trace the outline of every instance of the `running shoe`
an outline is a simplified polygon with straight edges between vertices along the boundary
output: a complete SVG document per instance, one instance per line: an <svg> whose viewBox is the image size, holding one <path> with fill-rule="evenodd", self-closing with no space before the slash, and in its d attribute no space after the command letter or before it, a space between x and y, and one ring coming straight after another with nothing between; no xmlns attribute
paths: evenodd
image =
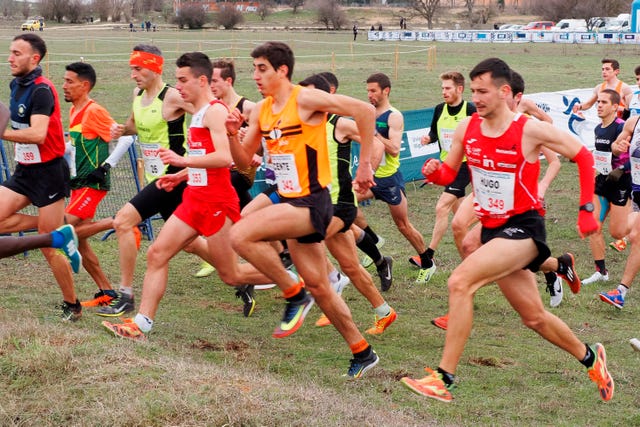
<svg viewBox="0 0 640 427"><path fill-rule="evenodd" d="M608 270L603 274L599 271L597 271L588 278L582 281L582 285L587 285L595 283L601 281L605 282L609 280Z"/></svg>
<svg viewBox="0 0 640 427"><path fill-rule="evenodd" d="M360 378L369 370L376 366L379 361L379 357L373 349L371 349L370 355L364 358L354 358L350 360L350 366L348 370L347 374L343 375L352 379L356 379Z"/></svg>
<svg viewBox="0 0 640 427"><path fill-rule="evenodd" d="M409 258L409 263L413 266L418 268L422 268L421 263L421 259L419 255L415 255Z"/></svg>
<svg viewBox="0 0 640 427"><path fill-rule="evenodd" d="M308 292L302 301L296 303L288 301L286 303L283 317L279 325L277 326L272 335L275 338L283 338L292 334L298 330L302 324L308 312L314 304L314 299Z"/></svg>
<svg viewBox="0 0 640 427"><path fill-rule="evenodd" d="M559 276L570 286L571 291L575 294L579 293L581 286L581 282L579 277L575 269L575 259L572 253L565 253L558 257L558 262L559 264L558 271L555 273Z"/></svg>
<svg viewBox="0 0 640 427"><path fill-rule="evenodd" d="M436 265L434 261L433 264L430 268L421 268L419 271L417 278L415 282L417 284L425 284L429 282L436 270Z"/></svg>
<svg viewBox="0 0 640 427"><path fill-rule="evenodd" d="M557 307L561 304L563 297L563 292L562 281L560 276L556 275L556 279L555 279L554 283L547 284L547 290L550 295L550 307L555 308L553 307Z"/></svg>
<svg viewBox="0 0 640 427"><path fill-rule="evenodd" d="M202 278L207 277L214 273L215 271L215 267L204 261L201 264L200 268L194 275L194 277L198 278Z"/></svg>
<svg viewBox="0 0 640 427"><path fill-rule="evenodd" d="M250 317L255 309L254 289L254 285L244 285L239 287L235 294L235 296L243 301L243 313L244 317Z"/></svg>
<svg viewBox="0 0 640 427"><path fill-rule="evenodd" d="M444 330L447 330L448 326L448 313L444 315L433 319L431 321L432 324L437 327Z"/></svg>
<svg viewBox="0 0 640 427"><path fill-rule="evenodd" d="M624 298L622 294L617 288L611 291L606 293L600 293L599 296L602 301L614 306L619 309L622 309L624 305Z"/></svg>
<svg viewBox="0 0 640 427"><path fill-rule="evenodd" d="M78 238L72 225L66 224L54 230L63 236L64 240L63 244L60 248L68 259L74 273L78 273L82 262L82 257L78 250Z"/></svg>
<svg viewBox="0 0 640 427"><path fill-rule="evenodd" d="M276 284L274 283L270 283L268 284L264 284L254 285L254 289L257 290L267 290L276 287Z"/></svg>
<svg viewBox="0 0 640 427"><path fill-rule="evenodd" d="M613 379L609 373L606 364L606 354L604 346L599 343L597 343L590 347L596 356L593 366L588 370L588 374L591 380L597 384L601 397L604 401L608 401L613 397L615 385Z"/></svg>
<svg viewBox="0 0 640 427"><path fill-rule="evenodd" d="M366 268L373 264L373 260L367 255L365 255L361 260L361 265ZM378 235L378 241L375 246L379 249L383 247L386 242L386 241L382 236Z"/></svg>
<svg viewBox="0 0 640 427"><path fill-rule="evenodd" d="M343 274L342 274L338 272L338 280L335 282L331 282L331 284L333 288L338 295L341 295L344 289L350 282L349 278Z"/></svg>
<svg viewBox="0 0 640 427"><path fill-rule="evenodd" d="M100 308L95 314L106 317L115 317L122 316L124 313L133 311L135 307L134 301L134 297L125 293L120 292L117 298L113 299L111 303L107 306Z"/></svg>
<svg viewBox="0 0 640 427"><path fill-rule="evenodd" d="M331 321L328 318L323 312L321 315L315 323L315 326L319 327L323 327L331 325Z"/></svg>
<svg viewBox="0 0 640 427"><path fill-rule="evenodd" d="M393 263L393 259L388 256L384 256L383 261L377 268L377 273L380 279L381 286L381 290L384 292L388 291L391 288L393 279L392 269Z"/></svg>
<svg viewBox="0 0 640 427"><path fill-rule="evenodd" d="M84 307L109 306L113 299L117 298L118 296L117 292L113 290L99 290L96 294L95 292L93 299L82 301L81 304Z"/></svg>
<svg viewBox="0 0 640 427"><path fill-rule="evenodd" d="M401 379L402 384L417 394L444 402L450 402L454 399L450 391L455 387L446 385L442 378L442 374L429 368L425 368L428 374L430 374L420 379L414 379L407 377Z"/></svg>
<svg viewBox="0 0 640 427"><path fill-rule="evenodd" d="M620 239L610 243L609 246L613 249L619 252L621 252L625 251L627 246L627 242L626 238L621 238L623 239Z"/></svg>
<svg viewBox="0 0 640 427"><path fill-rule="evenodd" d="M381 317L375 316L375 321L374 326L366 331L367 334L374 335L379 335L383 333L386 329L388 327L397 319L397 314L395 310L391 308L389 313L387 316Z"/></svg>
<svg viewBox="0 0 640 427"><path fill-rule="evenodd" d="M71 304L65 301L59 306L57 308L61 309L61 319L64 321L69 321L74 322L80 319L82 315L82 306L78 299L75 304Z"/></svg>
<svg viewBox="0 0 640 427"><path fill-rule="evenodd" d="M632 338L630 341L630 345L635 349L633 350L640 351L640 340L636 338Z"/></svg>
<svg viewBox="0 0 640 427"><path fill-rule="evenodd" d="M144 333L140 330L139 326L131 319L123 319L123 323L119 324L112 323L108 321L103 321L102 325L117 337L121 338L125 338L136 341L143 342L147 340L147 338Z"/></svg>
<svg viewBox="0 0 640 427"><path fill-rule="evenodd" d="M289 270L293 265L290 254L286 249L281 253L279 255L282 263L285 269Z"/></svg>

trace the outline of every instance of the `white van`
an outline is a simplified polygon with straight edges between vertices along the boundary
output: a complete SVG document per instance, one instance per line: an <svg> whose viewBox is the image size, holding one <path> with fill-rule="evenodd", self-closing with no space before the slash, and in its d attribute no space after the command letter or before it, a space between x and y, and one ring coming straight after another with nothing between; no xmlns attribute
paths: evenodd
<svg viewBox="0 0 640 427"><path fill-rule="evenodd" d="M553 27L550 29L553 31L586 31L587 24L584 19L562 19Z"/></svg>

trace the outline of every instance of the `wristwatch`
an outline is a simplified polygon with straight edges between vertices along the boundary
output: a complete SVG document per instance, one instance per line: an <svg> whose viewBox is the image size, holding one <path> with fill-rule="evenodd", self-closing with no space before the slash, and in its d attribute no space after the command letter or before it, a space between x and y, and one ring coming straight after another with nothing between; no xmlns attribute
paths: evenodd
<svg viewBox="0 0 640 427"><path fill-rule="evenodd" d="M579 209L581 211L592 212L594 211L594 207L593 203L589 202L585 204L580 206Z"/></svg>

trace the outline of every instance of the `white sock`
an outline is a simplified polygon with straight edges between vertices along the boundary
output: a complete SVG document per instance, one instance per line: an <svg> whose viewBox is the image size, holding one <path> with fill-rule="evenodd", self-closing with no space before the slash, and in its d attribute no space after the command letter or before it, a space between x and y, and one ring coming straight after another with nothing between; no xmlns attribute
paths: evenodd
<svg viewBox="0 0 640 427"><path fill-rule="evenodd" d="M385 317L389 315L391 309L388 303L385 301L383 304L378 307L375 308L374 311L376 315L379 318Z"/></svg>
<svg viewBox="0 0 640 427"><path fill-rule="evenodd" d="M627 291L628 293L629 288L622 284L620 284L617 288L617 289L621 294L623 298L626 297Z"/></svg>
<svg viewBox="0 0 640 427"><path fill-rule="evenodd" d="M120 292L128 295L129 296L133 296L133 291L132 287L125 287L121 285L119 289Z"/></svg>
<svg viewBox="0 0 640 427"><path fill-rule="evenodd" d="M148 332L152 329L153 325L153 320L139 313L135 315L134 321L138 326L143 333L147 333Z"/></svg>

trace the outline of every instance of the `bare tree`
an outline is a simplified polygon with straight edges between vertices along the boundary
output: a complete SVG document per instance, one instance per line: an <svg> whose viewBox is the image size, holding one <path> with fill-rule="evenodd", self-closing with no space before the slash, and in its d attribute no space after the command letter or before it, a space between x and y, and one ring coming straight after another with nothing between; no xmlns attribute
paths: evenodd
<svg viewBox="0 0 640 427"><path fill-rule="evenodd" d="M54 20L59 23L62 22L65 15L70 6L69 0L42 0L40 4L40 12L43 17L48 20Z"/></svg>
<svg viewBox="0 0 640 427"><path fill-rule="evenodd" d="M2 14L4 17L8 17L12 15L14 11L15 7L15 3L14 0L1 0L0 2L0 6L2 10Z"/></svg>
<svg viewBox="0 0 640 427"><path fill-rule="evenodd" d="M556 21L563 19L586 19L588 26L590 21L592 26L597 20L593 18L612 16L629 11L629 0L610 0L606 1L596 0L547 0L543 2L539 2L532 8L532 12L541 16L545 19Z"/></svg>
<svg viewBox="0 0 640 427"><path fill-rule="evenodd" d="M262 21L273 12L273 3L270 1L262 1L257 8L256 12Z"/></svg>
<svg viewBox="0 0 640 427"><path fill-rule="evenodd" d="M179 9L172 22L178 25L182 30L185 26L190 29L200 29L208 22L210 18L201 5L195 4L186 4ZM233 7L234 11L235 7Z"/></svg>
<svg viewBox="0 0 640 427"><path fill-rule="evenodd" d="M465 6L467 10L467 16L470 27L474 27L475 21L474 23L474 18L473 13L476 0L465 0Z"/></svg>
<svg viewBox="0 0 640 427"><path fill-rule="evenodd" d="M118 22L122 19L123 15L128 16L130 11L131 11L130 6L129 0L109 0L111 9L111 16L113 22Z"/></svg>
<svg viewBox="0 0 640 427"><path fill-rule="evenodd" d="M419 15L427 20L427 25L429 29L433 29L433 19L437 12L440 7L440 0L410 0L410 5L413 10Z"/></svg>
<svg viewBox="0 0 640 427"><path fill-rule="evenodd" d="M347 22L346 15L340 4L340 0L319 0L313 5L317 11L318 21L324 24L327 29L331 29L340 30Z"/></svg>
<svg viewBox="0 0 640 427"><path fill-rule="evenodd" d="M292 13L295 14L297 13L299 8L301 8L304 4L304 0L289 0L288 3L291 7L292 9Z"/></svg>
<svg viewBox="0 0 640 427"><path fill-rule="evenodd" d="M24 1L21 7L21 13L26 20L30 15L30 6L29 2Z"/></svg>
<svg viewBox="0 0 640 427"><path fill-rule="evenodd" d="M111 8L111 4L110 6L109 0L93 0L92 8L98 16L101 22L107 22L110 14Z"/></svg>
<svg viewBox="0 0 640 427"><path fill-rule="evenodd" d="M229 3L221 6L218 13L214 16L214 21L217 25L222 26L227 30L232 29L237 25L244 21L244 17L241 12L237 9L233 3Z"/></svg>
<svg viewBox="0 0 640 427"><path fill-rule="evenodd" d="M79 23L85 15L85 6L81 0L70 0L68 3L68 7L64 15L67 21L71 23Z"/></svg>

